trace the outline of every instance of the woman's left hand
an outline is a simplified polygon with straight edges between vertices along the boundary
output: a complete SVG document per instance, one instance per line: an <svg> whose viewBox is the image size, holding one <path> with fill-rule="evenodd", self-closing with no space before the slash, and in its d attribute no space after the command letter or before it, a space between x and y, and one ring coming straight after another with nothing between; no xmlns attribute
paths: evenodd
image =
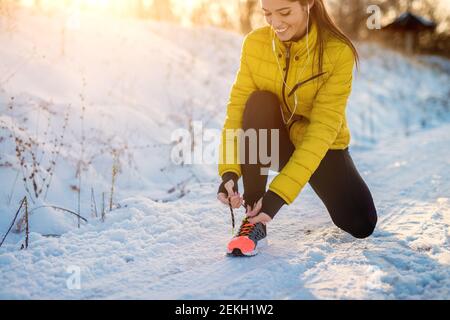
<svg viewBox="0 0 450 320"><path fill-rule="evenodd" d="M251 224L255 224L260 222L264 224L266 224L273 220L272 219L269 215L268 215L262 212L256 216L252 218L249 218L248 220Z"/></svg>
<svg viewBox="0 0 450 320"><path fill-rule="evenodd" d="M247 215L249 219L248 220L250 223L255 224L259 222L265 224L271 221L272 219L270 216L265 213L261 212L260 211L262 207L262 197L255 205L253 209L248 205L247 207L247 211L246 215Z"/></svg>

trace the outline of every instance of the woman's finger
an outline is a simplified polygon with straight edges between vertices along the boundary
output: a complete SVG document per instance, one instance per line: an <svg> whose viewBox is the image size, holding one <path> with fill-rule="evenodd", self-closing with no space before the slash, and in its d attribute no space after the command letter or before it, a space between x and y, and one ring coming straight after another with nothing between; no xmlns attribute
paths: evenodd
<svg viewBox="0 0 450 320"><path fill-rule="evenodd" d="M257 203L256 203L254 208L253 211L256 211L254 212L259 213L262 207L262 198L260 198Z"/></svg>
<svg viewBox="0 0 450 320"><path fill-rule="evenodd" d="M257 215L259 213L255 210L251 210L247 212L247 216L249 217L253 217Z"/></svg>
<svg viewBox="0 0 450 320"><path fill-rule="evenodd" d="M245 214L249 217L253 217L257 215L257 213L253 211L249 211Z"/></svg>
<svg viewBox="0 0 450 320"><path fill-rule="evenodd" d="M234 195L235 193L233 189L234 185L234 181L232 180L228 180L230 181L226 182L224 186L228 193L228 197L230 197Z"/></svg>
<svg viewBox="0 0 450 320"><path fill-rule="evenodd" d="M231 196L233 197L230 197L230 202L233 208L234 207L235 207L237 203L239 200L240 199L235 196Z"/></svg>
<svg viewBox="0 0 450 320"><path fill-rule="evenodd" d="M240 207L242 203L242 199L238 193L235 194L235 195L230 198L230 200L232 207L236 209Z"/></svg>
<svg viewBox="0 0 450 320"><path fill-rule="evenodd" d="M229 203L228 197L223 193L219 193L217 196L218 200L223 203L223 204L228 205Z"/></svg>
<svg viewBox="0 0 450 320"><path fill-rule="evenodd" d="M253 217L257 215L260 211L262 207L262 198L254 205L253 210L248 204L247 209L247 213L246 213L248 217Z"/></svg>

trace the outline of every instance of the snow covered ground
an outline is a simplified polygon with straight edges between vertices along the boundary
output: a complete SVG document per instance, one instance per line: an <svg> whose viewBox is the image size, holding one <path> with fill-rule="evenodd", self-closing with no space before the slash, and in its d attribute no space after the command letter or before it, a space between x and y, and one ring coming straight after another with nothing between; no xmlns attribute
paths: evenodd
<svg viewBox="0 0 450 320"><path fill-rule="evenodd" d="M230 237L230 219L228 210L214 201L215 184L207 183L197 185L186 197L171 203L158 203L140 195L121 200L122 208L113 211L103 224L97 220L80 229L67 232L59 238L47 238L32 232L30 249L19 251L13 242L0 250L0 297L19 299L27 298L188 299L314 299L318 298L359 299L450 299L450 209L448 169L450 162L450 124L407 138L399 139L369 151L355 154L356 162L372 190L380 215L380 221L374 236L365 240L356 240L333 225L320 201L309 187L302 193L298 202L279 214L268 228L270 245L255 258L231 258L224 255L226 242ZM67 282L75 268L80 268L80 290L68 289ZM433 162L429 158L430 153L434 153Z"/></svg>
<svg viewBox="0 0 450 320"><path fill-rule="evenodd" d="M77 166L82 162L80 211L89 221L78 229L75 217L49 209L40 209L30 216L31 237L29 250L19 250L25 233L11 232L0 250L0 299L40 298L125 299L139 298L166 299L315 299L319 298L450 299L450 194L449 171L450 159L449 62L435 57L410 59L375 45L361 44L362 70L356 77L347 113L353 138L350 150L357 166L372 191L379 215L379 224L373 237L358 241L333 226L323 205L308 186L293 205L283 209L269 227L269 247L258 256L247 259L230 259L223 254L231 232L229 211L215 200L217 181L215 165L178 166L170 162L171 133L178 128L189 128L190 121L203 121L205 128L220 129L224 118L225 106L237 66L242 37L212 28L183 28L164 23L101 19L83 15L76 19L60 14L47 18L21 10L10 28L0 30L0 236L6 232L14 216L19 201L26 193L15 154L14 136L34 141L32 151L43 158L38 173L45 177L45 163L51 163L54 140L50 137L64 135L52 183L45 201L42 196L29 205L53 204L77 211ZM114 210L107 213L105 222L91 216L91 189L99 204L102 192L109 196L114 151L119 154L119 173L114 194ZM80 272L80 289L73 288L73 278ZM67 129L63 130L64 118L68 114ZM11 23L1 18L0 25ZM32 163L31 152L25 160Z"/></svg>

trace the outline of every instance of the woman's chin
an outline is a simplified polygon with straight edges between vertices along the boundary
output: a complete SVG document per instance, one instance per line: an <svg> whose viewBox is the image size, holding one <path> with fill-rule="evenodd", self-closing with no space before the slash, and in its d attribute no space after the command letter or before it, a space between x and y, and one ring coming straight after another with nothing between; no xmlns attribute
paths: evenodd
<svg viewBox="0 0 450 320"><path fill-rule="evenodd" d="M287 32L281 33L282 34L277 33L277 38L278 36L279 40L284 42L289 41L292 39L293 35L289 32L290 30L285 31Z"/></svg>
<svg viewBox="0 0 450 320"><path fill-rule="evenodd" d="M281 42L287 42L291 40L293 38L291 37L278 37Z"/></svg>

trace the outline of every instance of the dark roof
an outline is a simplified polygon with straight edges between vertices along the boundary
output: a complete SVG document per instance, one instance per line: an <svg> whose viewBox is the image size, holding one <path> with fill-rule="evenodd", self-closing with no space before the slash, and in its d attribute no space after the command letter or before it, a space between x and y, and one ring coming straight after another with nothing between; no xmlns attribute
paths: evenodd
<svg viewBox="0 0 450 320"><path fill-rule="evenodd" d="M395 31L416 31L418 32L428 30L433 30L437 27L436 23L425 18L414 14L410 12L405 12L402 14L391 23L384 27L383 29Z"/></svg>

